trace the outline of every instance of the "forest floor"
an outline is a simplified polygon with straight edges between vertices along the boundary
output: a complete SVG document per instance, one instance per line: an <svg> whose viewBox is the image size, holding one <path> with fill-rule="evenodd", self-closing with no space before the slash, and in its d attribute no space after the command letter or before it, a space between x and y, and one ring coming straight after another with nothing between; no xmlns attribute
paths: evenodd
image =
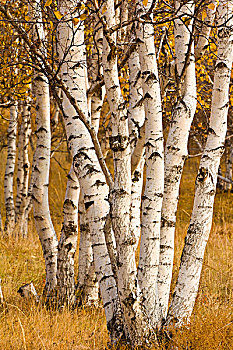
<svg viewBox="0 0 233 350"><path fill-rule="evenodd" d="M8 240L0 239L0 277L2 281L2 288L5 299L5 305L0 307L0 350L16 350L27 349L66 350L103 349L107 346L108 338L103 310L101 306L98 308L82 307L73 311L65 309L58 311L47 310L44 306L26 302L17 293L18 288L24 284L33 281L39 295L41 294L45 280L44 262L41 247L31 218L29 224L29 235L27 239L16 240L12 238ZM194 311L190 325L174 334L174 343L178 349L208 350L233 349L233 311L232 307L233 293L233 193L218 193L216 196L213 225L205 256L199 292ZM187 160L182 180L179 207L177 216L176 245L174 268L174 282L177 275L180 256L191 213L193 200L195 177L198 167L198 159ZM62 221L62 207L66 183L65 170L60 167L57 162L53 161L49 188L51 213L56 231L59 237ZM3 196L2 194L1 210L4 220ZM4 166L0 168L1 179L3 179ZM67 164L63 162L63 167L69 168L67 160ZM3 193L3 185L1 180L1 193ZM77 260L76 256L76 272L78 271Z"/></svg>

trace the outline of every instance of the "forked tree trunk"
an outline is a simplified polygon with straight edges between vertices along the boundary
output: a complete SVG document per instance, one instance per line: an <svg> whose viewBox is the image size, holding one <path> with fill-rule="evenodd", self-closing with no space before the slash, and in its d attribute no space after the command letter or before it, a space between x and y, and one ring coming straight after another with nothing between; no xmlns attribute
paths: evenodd
<svg viewBox="0 0 233 350"><path fill-rule="evenodd" d="M233 1L221 0L219 6L217 15L218 35L218 50L214 76L214 81L209 131L204 152L202 156L196 181L195 195L192 216L185 241L185 245L182 254L178 278L166 322L166 326L173 322L179 326L188 321L192 313L198 290L205 249L208 240L212 222L214 198L215 197L218 169L221 157L224 151L224 145L227 128L227 119L229 100L229 86L232 68L233 52L232 30L233 22L232 17L233 5Z"/></svg>
<svg viewBox="0 0 233 350"><path fill-rule="evenodd" d="M132 344L139 344L145 341L144 337L148 335L148 327L145 318L141 297L138 291L136 262L135 261L135 246L136 242L131 235L130 228L131 183L131 152L130 147L127 114L123 97L121 92L118 75L117 58L114 48L116 41L116 35L112 34L110 37L104 36L103 47L103 60L104 78L108 102L110 107L112 130L112 135L110 139L110 145L113 152L114 168L114 187L111 194L111 209L112 225L116 241L117 255L117 277L119 296L123 313L125 334ZM115 24L114 0L108 0L106 3L107 11L104 13L108 28L112 28Z"/></svg>
<svg viewBox="0 0 233 350"><path fill-rule="evenodd" d="M108 187L106 184L105 177L101 169L90 137L71 104L65 95L63 98L63 106L65 114L64 122L65 122L68 144L73 156L73 163L74 169L79 181L81 189L85 189L84 202L89 222L96 271L104 306L108 330L113 341L117 341L122 335L122 321L120 312L116 285L111 266L105 241L104 233L105 221L109 212L108 193ZM59 56L61 60L68 47L69 51L66 57L66 62L63 63L61 70L61 76L86 117L88 120L88 109L86 92L87 90L87 84L86 60L84 52L84 27L82 23L76 28L72 22L68 22L62 21L59 26ZM77 4L73 1L61 2L60 12L67 13L63 19L69 19L70 13L76 9ZM75 65L71 61L80 62L79 66Z"/></svg>
<svg viewBox="0 0 233 350"><path fill-rule="evenodd" d="M194 45L192 35L192 19L188 25L178 18L174 23L175 46L176 58L176 73L178 98L174 110L165 150L165 172L164 195L162 208L161 225L160 256L158 279L159 298L162 310L162 317L166 318L172 274L174 251L174 236L176 221L176 215L179 193L179 189L181 177L185 160L188 154L187 147L189 132L196 108L196 81L195 74ZM179 9L178 15L182 15L182 13L193 15L194 11L194 1L188 1L181 7L182 1L176 1L176 8ZM182 85L180 79L183 80ZM184 72L181 78L182 71Z"/></svg>

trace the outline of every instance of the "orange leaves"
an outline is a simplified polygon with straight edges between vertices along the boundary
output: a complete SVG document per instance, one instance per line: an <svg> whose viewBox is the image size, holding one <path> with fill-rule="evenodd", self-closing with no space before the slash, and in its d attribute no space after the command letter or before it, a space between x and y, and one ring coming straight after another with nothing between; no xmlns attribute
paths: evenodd
<svg viewBox="0 0 233 350"><path fill-rule="evenodd" d="M61 11L54 11L54 14L59 21L63 16L60 12Z"/></svg>
<svg viewBox="0 0 233 350"><path fill-rule="evenodd" d="M208 5L208 8L214 11L215 9L215 5L216 4L212 3Z"/></svg>
<svg viewBox="0 0 233 350"><path fill-rule="evenodd" d="M52 0L47 0L44 6L47 7L45 6L50 6L52 4Z"/></svg>
<svg viewBox="0 0 233 350"><path fill-rule="evenodd" d="M85 13L84 13L80 15L80 20L83 21L87 18L87 14Z"/></svg>
<svg viewBox="0 0 233 350"><path fill-rule="evenodd" d="M80 21L80 19L78 18L73 18L72 21L75 27Z"/></svg>

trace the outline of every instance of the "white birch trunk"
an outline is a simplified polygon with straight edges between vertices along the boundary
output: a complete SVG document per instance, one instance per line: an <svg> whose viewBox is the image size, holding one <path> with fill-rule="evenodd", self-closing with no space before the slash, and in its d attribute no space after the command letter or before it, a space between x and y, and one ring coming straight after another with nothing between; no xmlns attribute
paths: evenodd
<svg viewBox="0 0 233 350"><path fill-rule="evenodd" d="M202 24L200 33L198 39L198 41L195 50L195 59L197 60L201 58L205 52L205 51L209 44L209 38L212 27L215 17L216 11L218 4L219 0L215 0L211 2L211 6L209 8L209 6L204 8L204 11L206 11L206 16Z"/></svg>
<svg viewBox="0 0 233 350"><path fill-rule="evenodd" d="M157 279L159 262L160 224L164 182L164 156L163 141L162 118L162 111L159 81L154 41L154 30L153 25L149 24L142 25L139 22L136 27L137 38L141 69L143 94L143 98L145 110L145 140L146 162L146 181L144 194L142 200L142 227L138 273L139 283L144 300L145 311L150 321L154 327L159 317L159 311ZM147 8L143 7L140 1L138 4L138 15L143 15L150 7L153 1L148 1Z"/></svg>
<svg viewBox="0 0 233 350"><path fill-rule="evenodd" d="M15 167L16 155L16 135L17 131L18 103L15 101L13 105L10 108L10 119L7 134L7 144L8 148L7 155L7 160L4 181L4 195L5 199L6 217L5 226L4 231L6 236L10 236L13 232L12 233L15 223L15 210L13 194L13 179Z"/></svg>
<svg viewBox="0 0 233 350"><path fill-rule="evenodd" d="M99 22L98 18L94 17L94 28L96 32L94 39L94 45L92 50L92 54L88 62L89 64L88 71L90 78L90 82L91 86L99 83L101 79L103 73L102 62L103 36L103 31L102 26ZM101 110L103 102L104 94L104 87L98 87L91 97L91 123L94 128L96 133L98 133L100 120Z"/></svg>
<svg viewBox="0 0 233 350"><path fill-rule="evenodd" d="M31 109L31 99L27 98L23 103L22 108L22 122L20 134L19 139L22 133L22 163L21 165L22 171L19 171L19 160L18 163L18 170L19 172L17 178L17 188L18 206L16 216L16 220L17 234L25 238L27 235L27 230L28 212L26 212L27 204L28 193L29 175L30 166L28 150L29 142L31 131L31 119L30 121L31 115L30 111ZM17 197L16 199L16 205L17 203ZM20 144L20 138L19 141Z"/></svg>
<svg viewBox="0 0 233 350"><path fill-rule="evenodd" d="M37 137L37 141L35 153L34 178L33 191L33 206L35 222L36 227L41 243L45 260L46 270L46 283L44 292L49 298L56 285L57 281L56 277L57 265L57 239L50 216L48 196L49 174L50 164L51 142L50 117L50 106L49 83L47 77L42 73L34 71L33 90L36 97L36 122L37 128L36 133ZM45 41L41 9L41 5L39 0L36 0L33 5L32 12L33 20L37 21L34 28L34 39L42 43Z"/></svg>
<svg viewBox="0 0 233 350"><path fill-rule="evenodd" d="M58 246L57 269L57 280L56 295L58 299L57 301L60 306L66 304L69 306L74 306L76 300L75 295L75 289L74 262L74 258L76 251L78 235L78 205L79 195L80 189L78 180L72 166L69 173L67 177L67 185L65 198L63 206L63 225L61 235Z"/></svg>
<svg viewBox="0 0 233 350"><path fill-rule="evenodd" d="M23 165L23 143L24 135L23 124L23 120L22 118L20 127L18 127L19 130L18 135L18 151L17 170L17 190L15 206L15 210L16 222L17 220L20 206L22 198L22 192L24 176ZM19 103L18 114L18 118L21 114L22 117L22 101L20 101ZM18 121L18 126L19 124L19 119Z"/></svg>
<svg viewBox="0 0 233 350"><path fill-rule="evenodd" d="M200 162L199 172L196 179L196 183L194 203L192 215L186 238L181 260L178 278L170 307L166 324L173 322L179 326L188 321L192 313L198 290L205 249L208 240L212 222L214 198L215 197L218 169L221 157L224 150L224 145L227 128L227 119L229 100L229 86L232 67L233 53L233 33L232 28L233 22L232 18L233 2L231 1L221 0L219 6L217 15L218 33L218 49L217 60L215 68L211 113L209 131L207 141L203 155Z"/></svg>
<svg viewBox="0 0 233 350"><path fill-rule="evenodd" d="M175 106L165 150L165 172L164 195L162 208L161 223L160 260L158 279L159 298L162 310L162 317L166 318L172 274L174 250L174 237L177 207L179 195L179 188L184 162L188 154L187 147L189 132L196 108L196 83L195 72L194 49L194 44L192 43L189 60L185 62L187 56L191 38L192 28L192 20L188 26L178 19L176 19L174 25L175 44L177 77L177 89L180 95ZM181 7L181 1L176 1L176 7L180 8L178 15L184 13L193 15L194 11L194 1L189 1ZM185 64L187 64L183 77L180 77ZM182 78L182 83L178 80Z"/></svg>
<svg viewBox="0 0 233 350"><path fill-rule="evenodd" d="M79 257L79 262L78 267L79 265L78 282L77 289L79 289L79 295L81 299L80 302L83 302L88 305L98 305L98 298L99 300L98 291L98 283L96 277L94 266L94 260L92 246L91 241L90 228L89 226L85 208L83 195L81 194L79 204L80 229Z"/></svg>
<svg viewBox="0 0 233 350"><path fill-rule="evenodd" d="M3 304L4 304L3 291L2 293L1 281L2 281L0 277L0 305Z"/></svg>
<svg viewBox="0 0 233 350"><path fill-rule="evenodd" d="M232 181L232 173L233 155L233 145L232 140L230 137L227 141L226 139L226 169L225 178L231 181ZM232 188L232 183L228 182L225 182L224 186L226 191L230 191Z"/></svg>
<svg viewBox="0 0 233 350"><path fill-rule="evenodd" d="M58 106L56 101L54 101L55 109L54 115L51 121L52 131L52 135L53 133L56 129L58 125L59 121L59 118L60 110L59 106ZM57 89L57 94L60 99L62 94L62 93L61 89Z"/></svg>
<svg viewBox="0 0 233 350"><path fill-rule="evenodd" d="M108 192L108 187L106 184L105 177L100 167L93 145L91 138L68 99L64 95L63 100L63 106L65 113L65 118L64 118L69 147L73 156L73 163L74 169L79 181L81 189L85 189L84 202L89 222L96 271L104 306L108 329L111 335L112 341L119 339L122 335L122 331L121 316L119 312L117 289L110 262L104 236L104 229L106 217L109 213ZM66 57L66 61L62 66L61 72L62 78L70 90L73 96L78 103L84 115L88 118L88 109L86 92L87 88L86 58L84 52L84 28L83 23L79 23L78 27L74 28L72 23L61 22L59 26L59 55L61 60L67 48L71 45L69 53ZM77 6L76 2L72 1L61 2L60 11L63 13L71 11ZM72 61L80 63L79 67L73 67ZM69 14L64 16L64 20L69 18Z"/></svg>
<svg viewBox="0 0 233 350"><path fill-rule="evenodd" d="M116 35L113 34L108 37L104 35L103 48L103 60L104 78L108 103L110 107L112 127L112 135L110 139L110 145L113 152L114 168L114 187L111 194L111 209L112 225L116 241L117 255L117 274L118 288L124 320L124 327L126 336L132 344L142 344L145 340L145 336L148 336L148 328L143 314L141 300L139 299L137 282L135 256L135 241L131 235L130 228L131 181L131 152L130 148L127 116L127 112L125 106L125 102L121 93L118 75L117 58L114 48L116 41ZM104 13L108 28L114 27L115 23L114 0L108 0L106 3L107 11Z"/></svg>
<svg viewBox="0 0 233 350"><path fill-rule="evenodd" d="M132 165L132 157L137 146L138 141L142 136L140 130L145 122L145 116L144 107L142 101L143 92L141 86L140 71L141 71L138 51L136 50L130 55L128 64L129 66L129 106L128 110L129 128L129 136L131 148L131 167ZM130 220L130 233L135 241L134 248L136 252L141 232L141 198L143 182L143 172L145 160L144 153L144 138L143 140L143 145L138 155L139 160L138 164L134 170L131 169L132 174L131 195ZM133 35L133 40L136 40L135 35Z"/></svg>

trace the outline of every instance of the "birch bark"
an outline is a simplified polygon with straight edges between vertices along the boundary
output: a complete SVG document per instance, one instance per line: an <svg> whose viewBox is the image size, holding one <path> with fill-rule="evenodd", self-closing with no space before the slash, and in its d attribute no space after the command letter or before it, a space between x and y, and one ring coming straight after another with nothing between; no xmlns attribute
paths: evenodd
<svg viewBox="0 0 233 350"><path fill-rule="evenodd" d="M227 117L229 101L229 86L232 67L233 53L233 33L232 29L233 21L232 19L233 1L220 0L217 16L218 34L218 51L215 69L210 122L208 137L204 152L200 162L199 171L196 180L195 196L192 216L185 241L185 245L182 254L178 278L166 322L167 325L174 321L179 326L188 321L193 310L194 305L198 290L205 249L208 240L212 222L214 198L215 197L218 169L221 157L224 150L224 145L227 128Z"/></svg>
<svg viewBox="0 0 233 350"><path fill-rule="evenodd" d="M81 299L80 302L83 302L88 305L92 304L97 305L98 303L98 285L95 272L94 266L93 251L91 241L90 229L86 212L83 195L81 193L79 204L80 233L79 254L79 261L78 282L77 289L79 289L79 294Z"/></svg>
<svg viewBox="0 0 233 350"><path fill-rule="evenodd" d="M36 97L36 122L37 128L36 133L37 137L37 141L35 153L34 178L33 191L33 206L35 222L36 227L41 243L45 260L46 270L46 283L44 293L47 297L51 296L57 282L56 276L57 266L57 239L50 216L48 196L49 174L50 164L51 140L50 119L50 106L49 83L47 78L43 73L34 71L33 90ZM33 8L30 9L33 20L37 20L34 26L34 40L41 44L45 42L42 16L41 11L41 5L39 0L38 0L33 3ZM42 49L45 55L47 55L42 46Z"/></svg>
<svg viewBox="0 0 233 350"><path fill-rule="evenodd" d="M21 201L22 199L22 192L24 176L23 167L23 141L24 137L23 124L23 118L21 121L21 126L19 123L20 123L19 118L18 119L19 131L18 134L18 150L17 169L17 192L16 196L15 213L16 221L17 219ZM22 117L22 101L20 101L19 104L18 113L18 117L21 115Z"/></svg>
<svg viewBox="0 0 233 350"><path fill-rule="evenodd" d="M233 155L233 148L232 139L230 138L226 140L226 169L225 178L231 181L232 181L232 173ZM227 182L226 181L224 185L225 191L230 191L232 188L232 184Z"/></svg>
<svg viewBox="0 0 233 350"><path fill-rule="evenodd" d="M146 181L144 194L142 200L142 227L138 273L139 283L144 300L145 310L151 323L155 326L159 316L159 311L157 279L159 262L160 224L164 182L164 156L163 141L162 118L162 111L159 81L154 41L154 30L153 25L138 23L136 27L137 38L142 77L143 99L145 110L145 140L146 162ZM141 0L137 5L138 16L145 14L152 4L152 1L148 1L147 7L143 7Z"/></svg>
<svg viewBox="0 0 233 350"><path fill-rule="evenodd" d="M195 58L196 60L200 59L203 55L209 43L209 39L210 33L212 28L211 27L215 18L216 11L218 4L218 0L211 2L211 6L209 8L209 6L204 8L204 11L206 11L206 17L203 22L202 24L200 33L198 39L197 45L195 51Z"/></svg>
<svg viewBox="0 0 233 350"><path fill-rule="evenodd" d="M161 221L160 260L159 262L158 281L159 298L162 311L162 317L166 318L172 274L174 250L174 237L179 190L180 183L184 162L188 154L187 147L189 132L196 108L196 83L194 53L194 45L192 35L192 29L193 19L188 25L178 18L174 23L175 49L176 57L175 62L177 74L177 83L178 97L172 118L171 124L165 150L165 172L164 195L162 208ZM178 10L178 15L187 14L194 15L194 1L187 1L183 6L181 1L176 1L175 4ZM187 58L190 48L190 56Z"/></svg>
<svg viewBox="0 0 233 350"><path fill-rule="evenodd" d="M131 166L132 164L132 156L134 152L137 145L138 139L142 138L141 134L140 129L145 122L145 116L144 107L142 101L143 92L141 87L140 70L141 70L138 51L135 51L130 55L128 64L129 66L129 105L128 109L129 129L129 137L131 148ZM143 182L143 172L145 160L144 153L144 141L143 146L141 150L138 155L139 160L138 164L134 170L132 175L131 194L130 221L130 233L132 237L135 241L134 248L136 252L141 232L141 198ZM136 41L135 35L133 35L132 40Z"/></svg>
<svg viewBox="0 0 233 350"><path fill-rule="evenodd" d="M102 61L103 37L103 31L102 26L96 15L93 20L94 22L94 29L96 33L94 37L94 43L91 56L87 63L89 63L88 68L88 72L90 77L89 82L90 80L90 89L94 85L98 86L98 84L101 80L103 72ZM98 134L99 127L101 110L103 102L104 94L104 88L100 86L96 90L91 97L91 121L92 125Z"/></svg>
<svg viewBox="0 0 233 350"><path fill-rule="evenodd" d="M27 205L28 192L29 176L30 165L28 152L29 140L31 132L31 116L30 112L31 108L31 99L27 98L22 104L22 122L20 134L19 139L20 144L20 137L22 137L22 153L21 155L22 159L22 163L21 165L22 171L19 171L19 160L18 165L19 176L16 177L19 178L19 183L17 180L17 185L20 184L17 188L18 206L16 214L16 224L18 235L19 235L25 238L27 235L27 228L28 212L26 211ZM16 199L16 205L17 203L17 197Z"/></svg>
<svg viewBox="0 0 233 350"><path fill-rule="evenodd" d="M2 290L1 283L2 281L0 277L0 305L3 304L4 304L4 300Z"/></svg>
<svg viewBox="0 0 233 350"><path fill-rule="evenodd" d="M56 289L58 301L59 306L66 304L71 307L75 305L76 298L75 297L75 293L76 287L75 287L74 264L74 258L76 250L77 245L78 233L78 205L79 195L80 189L78 180L72 166L69 173L67 177L67 185L65 198L63 206L63 225L61 235L58 246L57 267L57 285Z"/></svg>
<svg viewBox="0 0 233 350"><path fill-rule="evenodd" d="M117 340L122 336L122 323L118 300L117 289L111 266L105 241L104 232L105 221L109 211L108 194L109 190L106 184L105 177L101 169L89 134L77 115L69 100L64 95L63 100L63 106L65 113L65 118L64 118L69 147L73 156L73 163L74 169L79 181L81 188L85 188L84 202L89 222L96 271L104 306L108 329L113 342ZM69 47L69 52L66 57L66 62L64 62L61 68L61 76L86 116L88 115L88 108L86 92L87 90L87 83L86 60L84 50L84 27L82 22L79 22L78 27L74 28L74 25L65 21L76 7L76 2L72 1L61 2L60 12L69 14L64 16L64 20L59 24L59 55L61 60ZM74 65L73 62L79 62L79 65Z"/></svg>
<svg viewBox="0 0 233 350"><path fill-rule="evenodd" d="M138 291L135 257L135 239L133 239L130 230L130 215L131 193L131 155L126 106L121 91L118 77L117 58L115 46L116 42L116 37L115 33L109 36L104 33L103 50L103 60L104 78L108 103L110 107L112 127L112 135L110 139L110 145L113 152L114 168L114 187L111 194L111 207L112 225L116 241L117 255L117 276L119 296L123 313L125 334L130 340L132 344L141 344L148 335L148 327L142 311L142 305ZM104 14L106 19L107 27L112 28L115 24L115 12L113 0L107 0L106 5L107 10Z"/></svg>
<svg viewBox="0 0 233 350"><path fill-rule="evenodd" d="M17 122L17 118L18 104L19 103L15 102L10 108L10 119L7 134L7 147L8 145L7 154L7 160L4 181L4 195L5 199L6 217L4 232L6 236L10 236L13 232L12 233L15 223L15 211L13 193L13 179L15 167L16 155L16 144Z"/></svg>

